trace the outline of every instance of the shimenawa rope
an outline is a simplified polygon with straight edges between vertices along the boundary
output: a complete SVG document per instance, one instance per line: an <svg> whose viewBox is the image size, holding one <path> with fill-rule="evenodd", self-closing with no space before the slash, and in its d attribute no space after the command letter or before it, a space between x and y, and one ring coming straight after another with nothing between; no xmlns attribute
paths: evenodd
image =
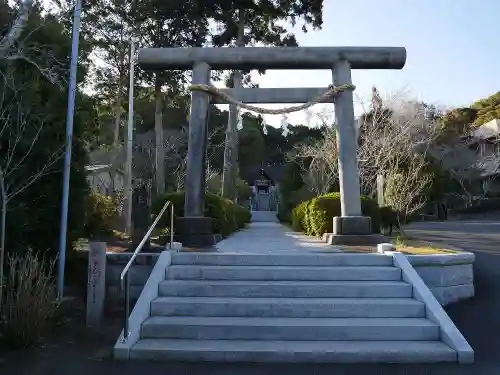
<svg viewBox="0 0 500 375"><path fill-rule="evenodd" d="M325 101L334 97L339 93L348 90L355 90L356 86L349 84L338 86L330 85L326 92L311 100L303 104L279 109L273 109L263 108L241 102L224 93L214 86L201 84L195 84L188 87L189 91L198 91L205 92L214 96L217 96L229 103L237 106L260 114L275 115L281 115L300 111L308 108L314 105Z"/></svg>

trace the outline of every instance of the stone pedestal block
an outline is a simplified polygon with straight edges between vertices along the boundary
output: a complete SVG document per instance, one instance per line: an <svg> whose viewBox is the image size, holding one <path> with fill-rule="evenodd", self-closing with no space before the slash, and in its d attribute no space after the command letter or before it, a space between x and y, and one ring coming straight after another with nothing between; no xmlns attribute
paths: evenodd
<svg viewBox="0 0 500 375"><path fill-rule="evenodd" d="M343 216L339 217L333 217L333 234L340 235L366 235L372 233L371 222L371 218L363 216Z"/></svg>
<svg viewBox="0 0 500 375"><path fill-rule="evenodd" d="M176 220L175 233L174 239L178 242L182 243L183 247L205 249L210 251L214 250L209 248L213 246L217 243L217 236L212 231L212 218L202 217L181 217Z"/></svg>
<svg viewBox="0 0 500 375"><path fill-rule="evenodd" d="M383 235L377 234L351 235L337 234L326 234L326 242L330 245L363 246L374 246L380 243L388 240Z"/></svg>

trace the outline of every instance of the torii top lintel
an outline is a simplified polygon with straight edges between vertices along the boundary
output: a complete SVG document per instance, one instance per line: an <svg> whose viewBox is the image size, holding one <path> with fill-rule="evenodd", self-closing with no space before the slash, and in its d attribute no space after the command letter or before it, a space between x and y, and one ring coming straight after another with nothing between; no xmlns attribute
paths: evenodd
<svg viewBox="0 0 500 375"><path fill-rule="evenodd" d="M199 47L193 48L186 47L182 48L144 48L139 50L139 65L143 68L149 70L191 70L196 63L205 62L213 69L219 70L248 69L331 69L336 62L344 60L349 62L352 69L402 69L406 61L406 49L402 47L238 47L234 48L228 47Z"/></svg>

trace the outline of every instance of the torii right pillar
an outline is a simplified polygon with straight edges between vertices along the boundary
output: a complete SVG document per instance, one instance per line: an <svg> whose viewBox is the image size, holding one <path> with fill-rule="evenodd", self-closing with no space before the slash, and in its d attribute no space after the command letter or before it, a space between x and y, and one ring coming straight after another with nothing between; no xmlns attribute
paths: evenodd
<svg viewBox="0 0 500 375"><path fill-rule="evenodd" d="M338 164L341 207L341 216L333 217L333 233L328 235L327 239L329 244L356 244L356 245L377 243L381 241L380 235L373 234L371 218L363 215L361 207L360 184L357 155L358 147L358 135L354 113L354 103L352 90L346 90L337 94L335 98L335 119L337 136ZM333 84L339 86L352 84L351 71L351 64L344 59L335 63L332 70Z"/></svg>
<svg viewBox="0 0 500 375"><path fill-rule="evenodd" d="M372 233L371 226L371 219L362 215L360 196L360 184L358 168L357 155L358 144L354 113L353 94L352 90L346 90L337 94L335 101L335 119L337 134L338 162L340 194L341 200L341 217L334 217L333 228L333 235L364 235ZM333 83L336 86L352 84L350 63L344 60L336 63L332 69Z"/></svg>

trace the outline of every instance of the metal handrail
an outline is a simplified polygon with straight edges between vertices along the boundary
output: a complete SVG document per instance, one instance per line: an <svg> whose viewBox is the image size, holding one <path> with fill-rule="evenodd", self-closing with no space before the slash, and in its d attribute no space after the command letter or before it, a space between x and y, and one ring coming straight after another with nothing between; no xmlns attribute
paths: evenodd
<svg viewBox="0 0 500 375"><path fill-rule="evenodd" d="M122 343L127 341L130 333L129 330L130 302L130 278L128 272L133 264L137 256L140 252L164 213L169 206L171 207L170 234L170 250L173 246L173 237L174 229L173 224L174 210L174 206L171 201L167 201L147 232L132 254L132 256L124 268L120 276L121 290L125 292L125 317L123 335Z"/></svg>

